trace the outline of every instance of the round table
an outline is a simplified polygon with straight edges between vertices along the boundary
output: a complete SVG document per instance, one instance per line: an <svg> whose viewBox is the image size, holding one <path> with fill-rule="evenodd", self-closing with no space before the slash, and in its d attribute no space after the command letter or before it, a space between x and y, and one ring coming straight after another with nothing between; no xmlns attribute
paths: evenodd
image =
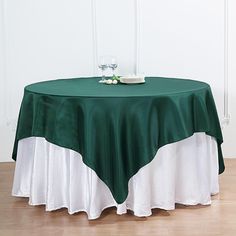
<svg viewBox="0 0 236 236"><path fill-rule="evenodd" d="M41 137L51 144L74 151L80 154L85 165L93 170L109 189L117 204L124 203L128 195L128 185L131 178L142 168L153 160L158 150L168 144L175 143L190 137L194 134L200 132L215 138L217 144L219 173L224 172L224 164L221 149L222 137L221 130L215 105L209 84L193 80L153 77L145 77L146 83L127 85L128 84L108 85L99 83L100 78L96 77L86 78L63 79L36 83L25 87L24 95L20 111L13 153L14 161L17 157L18 141L32 137Z"/></svg>

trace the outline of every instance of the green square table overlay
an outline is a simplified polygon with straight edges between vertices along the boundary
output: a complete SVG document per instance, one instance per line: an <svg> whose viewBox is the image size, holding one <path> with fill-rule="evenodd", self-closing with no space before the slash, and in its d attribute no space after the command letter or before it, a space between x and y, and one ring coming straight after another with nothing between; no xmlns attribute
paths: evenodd
<svg viewBox="0 0 236 236"><path fill-rule="evenodd" d="M206 83L192 80L155 77L145 77L146 83L128 85L124 84L110 85L99 83L100 77L61 79L36 83L26 86L20 110L13 152L13 159L16 160L17 154L18 140L29 137L43 137L49 142L78 152L82 155L83 161L87 166L94 170L100 179L107 185L118 204L124 202L128 194L128 182L142 167L151 162L160 147L190 137L196 132L204 132L209 135L215 137L218 147L219 173L224 172L224 163L221 148L223 140L216 108L210 86Z"/></svg>

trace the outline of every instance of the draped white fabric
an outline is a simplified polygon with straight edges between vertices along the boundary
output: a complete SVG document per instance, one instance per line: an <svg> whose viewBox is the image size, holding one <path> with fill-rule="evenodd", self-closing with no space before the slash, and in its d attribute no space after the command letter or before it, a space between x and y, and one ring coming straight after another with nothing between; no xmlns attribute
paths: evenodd
<svg viewBox="0 0 236 236"><path fill-rule="evenodd" d="M142 168L129 180L129 193L126 201L122 204L117 204L114 199L108 187L98 177L94 171L85 165L82 161L82 156L76 152L50 143L43 138L37 137L32 137L20 140L18 150L12 193L13 196L24 197L29 197L29 205L35 205L46 204L46 211L50 211L65 207L67 208L70 214L81 211L85 211L90 219L94 219L99 217L103 209L113 206L117 206L117 214L121 214L126 213L127 209L132 210L136 216L148 216L152 214L151 209L158 208L170 210L175 208L175 203L179 203L189 205L201 204L206 205L211 203L211 194L215 194L219 192L218 177L218 158L217 145L214 138L203 133L195 133L193 136L178 142L167 145L159 149L153 161Z"/></svg>

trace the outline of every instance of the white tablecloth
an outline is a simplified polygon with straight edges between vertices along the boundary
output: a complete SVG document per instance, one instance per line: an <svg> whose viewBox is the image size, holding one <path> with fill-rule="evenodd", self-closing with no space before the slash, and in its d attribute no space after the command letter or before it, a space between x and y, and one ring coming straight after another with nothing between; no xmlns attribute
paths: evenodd
<svg viewBox="0 0 236 236"><path fill-rule="evenodd" d="M90 219L94 219L99 217L103 209L113 206L117 206L117 214L122 214L126 213L128 209L132 210L136 216L148 216L152 214L151 209L156 208L171 210L175 208L175 203L179 203L189 205L201 204L206 205L211 204L211 195L218 193L219 189L218 180L218 157L217 144L214 138L203 133L195 133L193 136L178 142L167 145L158 150L153 161L142 168L129 180L129 193L125 202L121 204L116 203L109 189L98 177L94 171L85 165L82 161L82 156L76 152L47 142L44 138L36 137L32 137L20 140L18 148L17 158L12 193L13 196L24 197L29 197L29 205L38 205L45 204L47 212L65 207L67 207L70 214L81 211L85 211Z"/></svg>

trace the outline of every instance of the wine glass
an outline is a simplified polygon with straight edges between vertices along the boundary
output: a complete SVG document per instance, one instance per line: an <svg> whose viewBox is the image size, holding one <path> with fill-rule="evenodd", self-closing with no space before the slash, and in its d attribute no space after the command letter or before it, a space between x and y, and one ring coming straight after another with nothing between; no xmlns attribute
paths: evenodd
<svg viewBox="0 0 236 236"><path fill-rule="evenodd" d="M115 73L114 72L117 67L118 66L116 57L111 57L109 67L110 68L112 69L113 77L115 77Z"/></svg>
<svg viewBox="0 0 236 236"><path fill-rule="evenodd" d="M101 69L102 73L102 79L98 82L103 83L106 81L105 78L105 71L109 66L110 61L110 57L106 56L101 56L99 59L98 67Z"/></svg>

